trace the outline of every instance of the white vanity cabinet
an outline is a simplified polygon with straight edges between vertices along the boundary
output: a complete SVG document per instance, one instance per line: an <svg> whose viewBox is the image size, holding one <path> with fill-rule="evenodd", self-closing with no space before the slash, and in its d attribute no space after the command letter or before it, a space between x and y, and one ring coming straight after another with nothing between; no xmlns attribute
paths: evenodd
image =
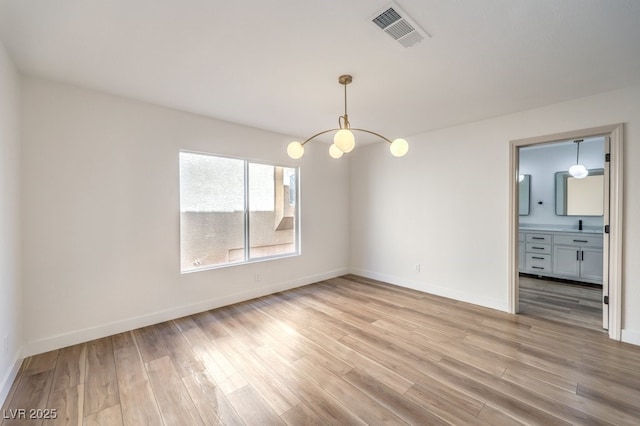
<svg viewBox="0 0 640 426"><path fill-rule="evenodd" d="M599 235L589 234L579 234L575 235L567 234L562 234L554 237L554 247L553 245L554 256L553 273L558 276L565 278L601 284L603 277L603 237Z"/></svg>
<svg viewBox="0 0 640 426"><path fill-rule="evenodd" d="M532 233L525 233L525 268L528 272L536 274L549 274L552 270L552 234Z"/></svg>
<svg viewBox="0 0 640 426"><path fill-rule="evenodd" d="M537 275L553 277L598 284L602 284L603 276L603 238L601 234L577 232L539 231L521 229L519 235L519 268L521 272Z"/></svg>

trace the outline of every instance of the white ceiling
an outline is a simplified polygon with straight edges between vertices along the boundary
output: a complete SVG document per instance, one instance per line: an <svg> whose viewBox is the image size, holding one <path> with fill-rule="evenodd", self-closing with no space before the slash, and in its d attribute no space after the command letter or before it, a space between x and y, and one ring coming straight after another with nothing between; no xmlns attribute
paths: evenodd
<svg viewBox="0 0 640 426"><path fill-rule="evenodd" d="M349 116L352 126L374 130L394 138L528 109L624 87L640 84L640 0L398 0L398 4L432 37L410 48L403 48L370 22L370 18L390 2L383 0L229 0L0 0L0 37L20 71L251 126L303 137L337 125L337 117L343 113L343 88L336 82L339 74L351 73L355 80L349 87Z"/></svg>

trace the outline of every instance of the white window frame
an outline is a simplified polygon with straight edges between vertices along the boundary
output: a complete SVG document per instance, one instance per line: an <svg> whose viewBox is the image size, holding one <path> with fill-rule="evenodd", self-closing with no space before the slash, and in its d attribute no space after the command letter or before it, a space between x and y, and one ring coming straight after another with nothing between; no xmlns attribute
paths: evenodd
<svg viewBox="0 0 640 426"><path fill-rule="evenodd" d="M242 261L220 264L207 265L197 268L186 270L183 271L181 261L179 266L181 275L209 270L225 268L291 257L298 256L301 254L300 216L300 167L239 157L187 150L180 150L179 154L183 153L244 161L244 225L243 229L244 235L244 260ZM250 178L249 173L249 164L255 164L292 169L294 169L296 178L295 187L294 230L295 236L294 238L295 250L292 252L254 258L250 258L250 217L249 182ZM182 226L179 224L180 256L182 256ZM180 189L179 184L178 210L181 214ZM178 179L180 182L180 159L178 162Z"/></svg>

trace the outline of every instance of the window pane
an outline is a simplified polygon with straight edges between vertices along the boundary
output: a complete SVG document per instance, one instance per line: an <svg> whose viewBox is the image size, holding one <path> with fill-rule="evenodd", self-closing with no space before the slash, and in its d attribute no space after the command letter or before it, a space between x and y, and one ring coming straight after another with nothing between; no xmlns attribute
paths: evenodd
<svg viewBox="0 0 640 426"><path fill-rule="evenodd" d="M181 238L181 271L187 271L212 266L244 261L244 161L206 155L180 152L180 216Z"/></svg>
<svg viewBox="0 0 640 426"><path fill-rule="evenodd" d="M296 253L296 226L295 222L296 210L296 194L295 189L296 169L259 164L249 163L249 259L292 253Z"/></svg>

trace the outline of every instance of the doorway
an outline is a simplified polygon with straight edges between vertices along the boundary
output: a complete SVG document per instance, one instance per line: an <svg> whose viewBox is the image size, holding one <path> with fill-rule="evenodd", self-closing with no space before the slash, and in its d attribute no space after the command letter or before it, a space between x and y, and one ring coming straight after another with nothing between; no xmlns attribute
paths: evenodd
<svg viewBox="0 0 640 426"><path fill-rule="evenodd" d="M602 331L609 327L602 307L604 259L603 254L604 199L605 187L604 180L605 154L609 149L605 135L587 138L519 147L519 303L518 310L520 314L537 316L556 321ZM583 166L572 170L578 177L573 176L568 170L571 164L579 164Z"/></svg>
<svg viewBox="0 0 640 426"><path fill-rule="evenodd" d="M558 247L558 255L569 253L577 257L571 265L579 271L581 263L580 254L589 256L599 249L602 257L601 270L594 276L585 274L586 279L598 283L598 273L602 275L602 325L608 329L609 338L621 340L621 319L622 223L622 144L623 126L620 124L511 141L510 172L510 259L509 311L515 314L519 312L520 302L520 275L526 243L522 241L520 214L522 206L520 194L520 163L521 149L544 148L560 141L567 141L603 138L605 142L604 152L608 155L602 169L602 178L605 189L603 203L604 207L599 228L596 220L584 220L594 229L605 230L599 242L597 237L591 242L580 243L584 238L576 238L577 244L570 240L562 240L561 228L553 245L539 245L538 249L551 250ZM556 278L567 278L574 271L562 270L561 258L556 258L555 271L552 252L545 255L530 256L534 266L529 265L530 271L541 270L552 275L557 272ZM547 203L555 210L561 202L558 198L557 187L553 199L541 200L529 200L534 203ZM526 234L529 239L549 238L551 241L540 241L551 244L555 234L546 232L536 235L534 229L531 235ZM571 245L583 245L586 247L571 247ZM563 176L557 176L559 183ZM564 224L571 220L564 218ZM555 245L555 242L568 246ZM589 247L592 243L597 245ZM596 246L600 244L601 249Z"/></svg>

